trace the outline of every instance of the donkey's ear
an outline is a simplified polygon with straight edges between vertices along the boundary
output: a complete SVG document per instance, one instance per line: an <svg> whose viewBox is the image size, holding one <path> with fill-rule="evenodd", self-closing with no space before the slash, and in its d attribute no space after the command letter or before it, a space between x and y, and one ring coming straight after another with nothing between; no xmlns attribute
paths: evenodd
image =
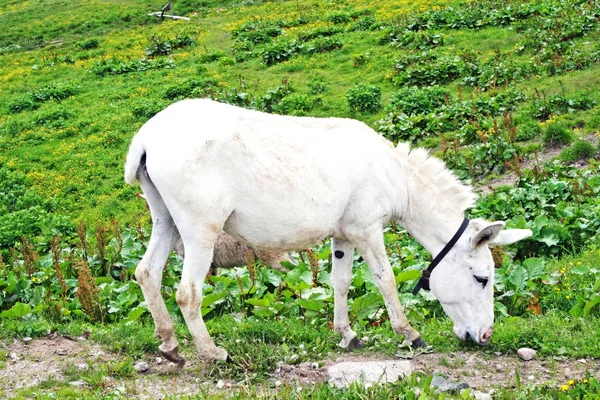
<svg viewBox="0 0 600 400"><path fill-rule="evenodd" d="M505 223L501 221L497 221L495 222L489 223L478 231L471 240L471 242L473 249L477 248L484 245L489 244L495 241L498 236L501 232L505 225Z"/></svg>
<svg viewBox="0 0 600 400"><path fill-rule="evenodd" d="M508 229L500 232L489 244L491 246L498 246L511 244L524 239L532 236L533 232L529 229Z"/></svg>

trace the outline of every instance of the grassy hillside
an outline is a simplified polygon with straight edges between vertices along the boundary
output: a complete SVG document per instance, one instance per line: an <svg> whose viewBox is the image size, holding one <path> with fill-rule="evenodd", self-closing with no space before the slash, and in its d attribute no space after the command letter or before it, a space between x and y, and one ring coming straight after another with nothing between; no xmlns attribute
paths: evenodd
<svg viewBox="0 0 600 400"><path fill-rule="evenodd" d="M558 118L579 137L586 138L600 126L598 99L600 46L597 2L535 2L530 4L486 2L470 4L434 1L381 3L376 7L364 1L226 2L175 1L175 12L192 17L190 21L159 20L145 14L158 8L141 1L38 2L2 1L0 43L0 133L2 193L13 193L22 200L0 197L4 223L9 218L12 232L0 232L0 246L9 246L24 234L37 234L50 225L68 231L74 221L136 221L145 209L134 196L135 189L122 184L121 168L130 138L146 119L168 104L182 98L204 96L267 111L300 115L355 117L364 120L393 140L408 140L445 150L446 143L477 146L498 125L504 125L513 143L501 143L503 158L525 157L540 146L514 142L523 139L540 141L543 125ZM504 158L482 167L472 176L476 179L504 171ZM450 166L460 169L460 160Z"/></svg>
<svg viewBox="0 0 600 400"><path fill-rule="evenodd" d="M76 337L91 329L93 340L121 353L127 360L86 375L71 368L66 374L87 380L86 396L109 395L112 386L102 380L105 374L134 380L133 358L155 353L158 345L140 288L130 279L144 251L150 219L136 187L124 186L122 168L129 141L142 124L169 104L184 98L205 97L267 112L294 115L350 117L363 120L393 142L408 141L430 149L463 179L485 192L468 216L508 221L509 227L531 228L535 236L504 251L495 250L496 325L493 342L483 353L492 360L500 353L513 355L518 346L535 347L546 358L599 358L600 281L597 264L600 239L600 170L598 141L600 121L600 1L390 1L338 0L252 1L174 1L174 14L189 16L188 22L146 16L164 4L138 0L41 1L0 0L0 291L0 337L42 336L50 329ZM206 380L224 379L262 385L280 360L316 362L328 356L338 338L326 326L332 319L331 255L327 247L317 246L288 275L260 268L260 261L248 260L248 267L223 271L206 284L202 311L212 335L232 353L233 363L192 372ZM388 228L385 240L403 304L412 323L440 353L466 348L451 336L451 325L437 301L427 292L414 297L408 293L431 256L398 226ZM366 351L394 356L402 339L391 334L382 302L365 263L356 258L350 298L352 318L358 331L373 338ZM599 381L591 376L573 383L553 380L544 387L522 387L517 374L516 385L520 398L557 398L594 393ZM182 267L180 258L172 256L164 273L164 297L179 329L183 350L194 354L175 301L174 287ZM47 389L82 395L66 382L47 381L22 394L23 398ZM431 389L413 379L396 388L399 394ZM239 385L240 398L252 398L263 389ZM499 390L497 398L517 398L510 387ZM294 398L295 389L284 385L281 396ZM355 398L381 393L358 390ZM321 398L336 397L325 386ZM487 187L497 179L510 185ZM214 318L232 314L242 319ZM290 329L288 337L276 334Z"/></svg>

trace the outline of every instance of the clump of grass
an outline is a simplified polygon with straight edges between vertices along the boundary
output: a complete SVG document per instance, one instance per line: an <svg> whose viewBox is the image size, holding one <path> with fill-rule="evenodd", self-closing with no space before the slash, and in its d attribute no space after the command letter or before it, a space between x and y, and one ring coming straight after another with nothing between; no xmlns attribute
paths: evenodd
<svg viewBox="0 0 600 400"><path fill-rule="evenodd" d="M551 123L546 126L544 133L543 139L545 146L556 146L565 145L570 143L574 140L574 136L572 132L563 124L559 123Z"/></svg>
<svg viewBox="0 0 600 400"><path fill-rule="evenodd" d="M560 159L567 162L571 162L579 160L589 159L591 157L596 153L597 149L590 143L584 140L576 140L572 146L564 150L560 154Z"/></svg>

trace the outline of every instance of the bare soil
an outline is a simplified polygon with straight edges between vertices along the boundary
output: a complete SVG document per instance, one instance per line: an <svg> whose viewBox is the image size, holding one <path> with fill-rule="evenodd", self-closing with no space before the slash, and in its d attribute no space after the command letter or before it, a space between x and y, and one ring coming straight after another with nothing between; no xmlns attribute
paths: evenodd
<svg viewBox="0 0 600 400"><path fill-rule="evenodd" d="M414 370L430 374L441 374L451 382L465 382L473 389L486 392L496 386L510 388L516 385L515 373L519 374L522 384L564 384L570 379L581 379L587 372L600 379L600 360L586 359L539 358L526 362L519 359L516 354L500 354L492 355L481 352L457 352L453 353L435 353L415 355L412 359ZM0 351L6 355L6 361L0 365L0 397L9 398L15 394L15 390L36 386L49 379L60 381L68 380L63 371L67 368L88 368L102 362L123 360L125 355L112 353L83 338L68 338L53 334L26 344L20 340L0 344ZM107 390L119 389L130 397L144 399L162 398L169 395L204 394L217 390L225 390L245 384L241 382L205 381L202 377L203 366L200 361L190 359L181 371L159 357L149 355L145 360L150 367L145 373L136 373L136 377L125 380L107 377L106 386ZM270 381L266 382L267 390L285 384L309 385L328 380L327 367L339 363L349 361L359 362L393 360L371 354L357 353L347 353L316 363L304 363L297 365L278 364Z"/></svg>

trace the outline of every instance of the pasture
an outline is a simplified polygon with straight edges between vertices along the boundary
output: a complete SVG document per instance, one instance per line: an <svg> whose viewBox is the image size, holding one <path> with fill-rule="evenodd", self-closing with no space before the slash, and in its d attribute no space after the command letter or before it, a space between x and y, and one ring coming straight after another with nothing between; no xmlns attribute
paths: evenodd
<svg viewBox="0 0 600 400"><path fill-rule="evenodd" d="M600 3L596 0L504 2L315 0L277 1L173 1L174 12L191 20L161 20L147 15L164 5L139 0L39 1L0 0L0 369L0 394L9 398L292 398L482 398L595 398L600 392L600 144ZM152 224L144 202L135 196L141 189L123 182L123 165L131 138L146 121L168 105L182 99L201 97L279 115L355 118L366 123L389 140L427 148L481 195L467 217L507 221L507 228L532 229L532 238L494 250L495 327L488 347L460 342L452 332L452 323L430 292L410 293L432 256L401 226L391 223L384 231L385 246L405 314L431 348L406 349L401 336L394 334L381 296L366 263L355 254L349 296L349 317L359 338L366 338L364 350L346 351L336 346L341 337L333 331L332 255L328 242L296 252L289 273L270 269L248 252L243 266L221 270L205 282L201 311L212 339L229 352L231 362L201 363L174 296L183 266L182 256L171 254L164 272L162 293L187 363L180 371L159 356L153 323L134 273L147 247ZM340 361L411 360L415 372L394 384L338 388L327 385L327 367ZM467 382L471 388L441 393L430 381L441 373L449 382ZM520 361L515 352L525 346L538 351L533 361ZM145 373L136 369L141 360L149 364Z"/></svg>

